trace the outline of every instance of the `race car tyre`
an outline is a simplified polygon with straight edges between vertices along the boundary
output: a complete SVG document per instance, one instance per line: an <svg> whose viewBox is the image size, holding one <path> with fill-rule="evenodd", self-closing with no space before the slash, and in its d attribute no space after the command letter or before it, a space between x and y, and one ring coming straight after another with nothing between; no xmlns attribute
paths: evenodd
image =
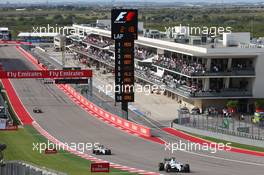
<svg viewBox="0 0 264 175"><path fill-rule="evenodd" d="M168 163L165 168L166 172L170 172L171 171L171 167Z"/></svg>
<svg viewBox="0 0 264 175"><path fill-rule="evenodd" d="M164 163L159 163L159 171L163 171L164 169Z"/></svg>
<svg viewBox="0 0 264 175"><path fill-rule="evenodd" d="M108 150L107 153L107 155L111 155L111 150Z"/></svg>
<svg viewBox="0 0 264 175"><path fill-rule="evenodd" d="M92 151L94 155L96 152L95 150Z"/></svg>
<svg viewBox="0 0 264 175"><path fill-rule="evenodd" d="M189 164L185 164L184 167L184 172L190 172L190 168Z"/></svg>

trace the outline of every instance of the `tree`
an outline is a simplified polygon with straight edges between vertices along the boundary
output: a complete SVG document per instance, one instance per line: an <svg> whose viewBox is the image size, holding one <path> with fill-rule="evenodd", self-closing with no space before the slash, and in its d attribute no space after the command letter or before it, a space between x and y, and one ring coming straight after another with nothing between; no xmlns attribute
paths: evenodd
<svg viewBox="0 0 264 175"><path fill-rule="evenodd" d="M264 105L264 100L259 99L255 101L255 104L256 112L260 111L259 112L263 111Z"/></svg>
<svg viewBox="0 0 264 175"><path fill-rule="evenodd" d="M238 101L236 100L231 100L227 102L227 107L234 108L236 108L238 105Z"/></svg>

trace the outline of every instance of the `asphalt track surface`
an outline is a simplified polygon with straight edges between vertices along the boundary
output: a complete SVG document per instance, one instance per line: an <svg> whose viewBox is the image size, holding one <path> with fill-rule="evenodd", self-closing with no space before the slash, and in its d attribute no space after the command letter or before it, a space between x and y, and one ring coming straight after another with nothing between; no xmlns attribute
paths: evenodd
<svg viewBox="0 0 264 175"><path fill-rule="evenodd" d="M210 175L262 175L264 171L264 158L260 157L230 152L222 151L212 154L206 151L189 152L177 151L172 154L169 150L165 151L165 146L145 140L136 136L130 135L105 123L90 115L73 102L60 90L54 85L44 84L42 80L28 79L23 80L13 80L11 81L22 102L31 115L40 125L44 129L56 138L63 142L69 143L73 142L80 143L93 143L98 142L111 148L113 155L109 156L95 156L105 160L139 169L150 171L157 171L159 162L164 158L174 156L181 162L190 164L191 168L191 174ZM32 64L17 51L15 47L0 47L0 60L5 70L19 70L36 69ZM44 113L40 114L33 113L32 110L35 106L40 106ZM180 141L176 138L169 141L173 142ZM86 152L91 154L91 150Z"/></svg>

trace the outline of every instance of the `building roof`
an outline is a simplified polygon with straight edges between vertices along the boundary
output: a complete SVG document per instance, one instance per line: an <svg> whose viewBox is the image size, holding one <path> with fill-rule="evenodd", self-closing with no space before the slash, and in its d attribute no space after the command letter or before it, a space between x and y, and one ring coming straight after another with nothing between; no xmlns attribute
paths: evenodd
<svg viewBox="0 0 264 175"><path fill-rule="evenodd" d="M60 34L58 33L32 33L24 32L26 33L23 32L21 33L20 34L19 32L18 37L54 37Z"/></svg>
<svg viewBox="0 0 264 175"><path fill-rule="evenodd" d="M159 39L148 38L140 36L139 36L135 43L164 50L169 50L167 51L182 53L188 55L200 57L219 57L217 56L223 57L221 56L230 57L254 57L260 54L264 54L264 48L252 48L230 47L220 47L212 48L196 45L183 44ZM80 29L78 30L83 30L85 31L104 36L111 37L111 31L104 30L91 27L88 27L80 25L73 25L73 27Z"/></svg>
<svg viewBox="0 0 264 175"><path fill-rule="evenodd" d="M6 27L0 27L0 31L8 31L8 28Z"/></svg>

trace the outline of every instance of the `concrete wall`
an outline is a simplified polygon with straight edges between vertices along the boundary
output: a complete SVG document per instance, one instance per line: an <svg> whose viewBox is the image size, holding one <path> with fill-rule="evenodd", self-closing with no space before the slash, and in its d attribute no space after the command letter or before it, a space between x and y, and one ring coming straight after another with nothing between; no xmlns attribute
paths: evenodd
<svg viewBox="0 0 264 175"><path fill-rule="evenodd" d="M253 81L253 97L256 98L264 98L264 54L260 54L256 60L256 61L255 67L256 77Z"/></svg>
<svg viewBox="0 0 264 175"><path fill-rule="evenodd" d="M210 131L197 129L175 124L173 124L173 127L177 129L191 133L194 133L200 135L211 137L219 139L228 141L242 144L251 145L259 147L263 147L264 145L264 141L262 140L257 140L240 137L236 136L228 135L220 133L212 132Z"/></svg>

